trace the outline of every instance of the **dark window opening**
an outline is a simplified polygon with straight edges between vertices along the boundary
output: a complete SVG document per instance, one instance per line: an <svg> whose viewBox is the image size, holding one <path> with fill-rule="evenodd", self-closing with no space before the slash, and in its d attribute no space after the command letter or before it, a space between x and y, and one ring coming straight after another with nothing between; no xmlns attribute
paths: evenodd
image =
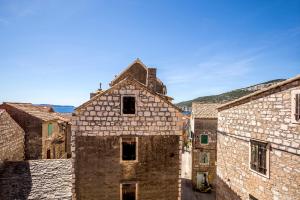
<svg viewBox="0 0 300 200"><path fill-rule="evenodd" d="M249 194L249 200L259 200L253 196Z"/></svg>
<svg viewBox="0 0 300 200"><path fill-rule="evenodd" d="M296 121L300 121L300 94L296 94L295 97L295 119Z"/></svg>
<svg viewBox="0 0 300 200"><path fill-rule="evenodd" d="M50 159L51 157L51 153L49 149L47 151L47 159Z"/></svg>
<svg viewBox="0 0 300 200"><path fill-rule="evenodd" d="M122 138L122 160L136 160L136 139L134 138Z"/></svg>
<svg viewBox="0 0 300 200"><path fill-rule="evenodd" d="M123 114L135 114L135 97L125 96L127 97L123 97Z"/></svg>
<svg viewBox="0 0 300 200"><path fill-rule="evenodd" d="M136 200L136 184L122 184L122 200Z"/></svg>
<svg viewBox="0 0 300 200"><path fill-rule="evenodd" d="M251 169L252 169L256 171L265 175L266 175L267 169L267 143L257 142L259 141L252 141L251 139L251 163L250 161Z"/></svg>

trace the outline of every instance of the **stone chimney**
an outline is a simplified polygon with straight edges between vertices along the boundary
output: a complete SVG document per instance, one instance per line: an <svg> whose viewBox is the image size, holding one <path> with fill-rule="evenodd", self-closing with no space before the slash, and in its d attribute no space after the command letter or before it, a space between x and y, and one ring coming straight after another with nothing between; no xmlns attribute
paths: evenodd
<svg viewBox="0 0 300 200"><path fill-rule="evenodd" d="M148 68L147 84L147 87L152 90L156 92L156 70L158 69L154 68Z"/></svg>
<svg viewBox="0 0 300 200"><path fill-rule="evenodd" d="M99 86L100 86L99 89L94 92L91 92L90 95L90 99L94 97L96 95L102 91L102 83L100 83Z"/></svg>

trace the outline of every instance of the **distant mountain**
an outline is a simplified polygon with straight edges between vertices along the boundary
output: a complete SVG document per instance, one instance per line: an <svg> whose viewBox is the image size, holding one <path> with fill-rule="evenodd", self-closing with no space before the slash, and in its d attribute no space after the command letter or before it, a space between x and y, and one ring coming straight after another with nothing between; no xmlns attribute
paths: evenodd
<svg viewBox="0 0 300 200"><path fill-rule="evenodd" d="M59 105L43 104L39 104L37 105L46 106L51 106L54 110L55 112L62 113L73 113L75 108L74 106L66 105Z"/></svg>
<svg viewBox="0 0 300 200"><path fill-rule="evenodd" d="M205 96L199 97L192 100L184 101L177 104L176 105L180 107L191 107L193 101L194 102L213 103L223 103L237 99L244 96L252 93L256 91L270 86L277 83L286 80L284 79L276 79L274 80L273 80L254 85L244 88L242 88L231 91L217 95Z"/></svg>

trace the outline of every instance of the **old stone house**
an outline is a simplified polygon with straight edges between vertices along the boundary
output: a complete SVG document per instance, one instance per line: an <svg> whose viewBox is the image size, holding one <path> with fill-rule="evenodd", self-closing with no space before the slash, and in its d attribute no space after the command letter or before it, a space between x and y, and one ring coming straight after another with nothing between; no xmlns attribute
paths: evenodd
<svg viewBox="0 0 300 200"><path fill-rule="evenodd" d="M218 180L217 199L222 200L234 200L238 199L249 200L267 200L271 199L278 200L296 200L300 199L300 100L300 75L256 92L229 103L225 104L218 108L219 112L218 117L217 172Z"/></svg>
<svg viewBox="0 0 300 200"><path fill-rule="evenodd" d="M0 161L10 160L11 161L15 161L24 160L24 131L10 116L4 109L0 109Z"/></svg>
<svg viewBox="0 0 300 200"><path fill-rule="evenodd" d="M25 160L37 159L41 159L66 158L70 152L70 142L71 128L69 120L67 118L63 117L56 113L50 108L46 106L40 106L34 105L30 103L14 103L4 102L0 107L1 108L6 110L9 114L22 128L25 132Z"/></svg>
<svg viewBox="0 0 300 200"><path fill-rule="evenodd" d="M122 200L173 200L181 198L180 175L182 135L181 115L180 110L169 101L170 98L165 96L166 92L162 83L156 77L156 70L147 68L140 60L136 60L111 83L111 87L104 91L99 91L88 101L77 108L72 123L72 156L74 164L73 189L74 199Z"/></svg>
<svg viewBox="0 0 300 200"><path fill-rule="evenodd" d="M205 182L208 184L214 185L216 170L216 153L217 131L217 108L220 104L210 103L204 103L192 102L192 110L191 129L193 133L192 156L192 183L194 189L200 189L204 186Z"/></svg>

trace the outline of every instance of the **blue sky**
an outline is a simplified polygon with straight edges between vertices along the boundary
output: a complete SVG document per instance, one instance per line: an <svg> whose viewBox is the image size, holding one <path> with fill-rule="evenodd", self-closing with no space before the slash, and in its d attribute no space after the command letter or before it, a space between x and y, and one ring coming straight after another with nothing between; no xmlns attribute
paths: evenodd
<svg viewBox="0 0 300 200"><path fill-rule="evenodd" d="M300 1L286 0L215 1L211 0L179 1L140 1L130 0L126 1L54 0L36 0L30 1L0 0L0 102L5 101L60 104L77 106L89 99L89 93L97 89L100 81L106 89L110 81L138 56L147 66L158 67L158 75L168 87L168 95L173 96L176 102L183 100L188 100L199 96L216 94L272 79L292 77L300 73Z"/></svg>

